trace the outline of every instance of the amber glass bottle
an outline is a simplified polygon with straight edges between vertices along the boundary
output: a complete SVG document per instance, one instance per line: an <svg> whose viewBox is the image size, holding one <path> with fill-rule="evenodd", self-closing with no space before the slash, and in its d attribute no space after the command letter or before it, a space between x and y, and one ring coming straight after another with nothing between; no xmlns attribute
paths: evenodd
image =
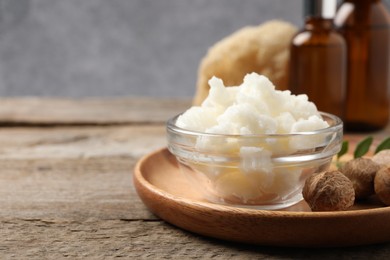
<svg viewBox="0 0 390 260"><path fill-rule="evenodd" d="M344 109L346 89L346 43L342 36L334 29L333 20L336 10L336 0L305 0L305 24L303 29L297 33L292 40L290 48L289 81L289 88L293 94L307 94L310 101L314 102L320 111L328 112L344 118Z"/></svg>
<svg viewBox="0 0 390 260"><path fill-rule="evenodd" d="M384 4L379 0L347 0L342 2L338 10L334 21L338 31L343 35L347 42L348 56L347 96L345 124L346 130L353 131L372 131L382 129L387 125L389 118L390 65L390 15Z"/></svg>

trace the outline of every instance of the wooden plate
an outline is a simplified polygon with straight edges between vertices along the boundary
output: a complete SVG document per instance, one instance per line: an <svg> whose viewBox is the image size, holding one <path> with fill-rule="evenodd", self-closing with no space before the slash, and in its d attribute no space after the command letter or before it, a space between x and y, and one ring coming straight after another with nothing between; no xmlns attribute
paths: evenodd
<svg viewBox="0 0 390 260"><path fill-rule="evenodd" d="M374 200L369 203L356 205L352 210L339 212L311 212L306 203L302 201L298 204L284 210L274 211L247 209L214 204L206 202L200 193L192 187L185 177L181 175L175 158L166 148L154 152L144 157L137 163L133 178L136 189L141 199L152 212L164 220L183 229L203 235L226 240L263 245L299 247L322 247L347 246L378 243L390 241L390 207L385 207Z"/></svg>

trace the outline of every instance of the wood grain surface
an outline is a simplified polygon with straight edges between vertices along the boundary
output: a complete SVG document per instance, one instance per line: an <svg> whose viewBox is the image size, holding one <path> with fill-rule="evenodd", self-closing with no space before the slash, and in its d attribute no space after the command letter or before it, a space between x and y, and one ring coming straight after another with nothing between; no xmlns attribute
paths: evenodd
<svg viewBox="0 0 390 260"><path fill-rule="evenodd" d="M0 122L13 125L17 124L21 125L25 124L46 125L56 125L71 124L69 125L104 124L149 123L162 123L172 116L187 109L190 105L189 100L173 99L157 99L136 97L132 98L108 98L104 99L94 98L72 99L47 98L27 97L20 97L22 98L5 99L0 97Z"/></svg>
<svg viewBox="0 0 390 260"><path fill-rule="evenodd" d="M0 164L0 259L110 259L120 257L124 259L296 259L308 258L381 259L390 255L390 244L384 244L356 247L317 249L253 246L208 238L184 231L164 222L149 212L137 195L133 186L132 175L135 164L143 155L165 146L165 120L189 106L189 101L166 100L144 99L140 101L136 99L95 100L96 104L107 104L101 107L82 100L58 100L32 98L28 99L2 99L0 110ZM374 135L380 138L388 134L388 130ZM132 114L124 108L140 112ZM96 111L103 111L101 117ZM57 104L62 104L61 112Z"/></svg>

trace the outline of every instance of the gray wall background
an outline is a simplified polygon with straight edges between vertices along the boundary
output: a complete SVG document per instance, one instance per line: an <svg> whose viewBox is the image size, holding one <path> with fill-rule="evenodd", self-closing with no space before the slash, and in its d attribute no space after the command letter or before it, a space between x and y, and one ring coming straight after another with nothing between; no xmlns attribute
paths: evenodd
<svg viewBox="0 0 390 260"><path fill-rule="evenodd" d="M302 0L71 0L0 0L0 96L57 96L76 97L99 96L138 96L189 97L194 94L199 62L211 45L242 27L248 25L256 25L271 19L283 19L298 25L302 25Z"/></svg>
<svg viewBox="0 0 390 260"><path fill-rule="evenodd" d="M195 91L198 64L210 46L219 40L246 25L256 25L270 19L281 18L296 24L301 24L301 0L107 0L0 0L0 96L60 96L75 97L98 96L192 96Z"/></svg>

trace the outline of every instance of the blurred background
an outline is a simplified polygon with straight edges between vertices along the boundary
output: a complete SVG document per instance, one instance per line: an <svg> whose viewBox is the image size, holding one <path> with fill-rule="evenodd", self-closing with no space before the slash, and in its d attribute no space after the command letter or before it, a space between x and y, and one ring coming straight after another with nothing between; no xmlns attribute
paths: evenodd
<svg viewBox="0 0 390 260"><path fill-rule="evenodd" d="M194 94L199 62L213 44L246 25L256 25L271 19L283 19L298 26L302 26L302 0L121 0L0 0L0 96L53 96L76 97L99 96L148 96L171 97L190 97Z"/></svg>

